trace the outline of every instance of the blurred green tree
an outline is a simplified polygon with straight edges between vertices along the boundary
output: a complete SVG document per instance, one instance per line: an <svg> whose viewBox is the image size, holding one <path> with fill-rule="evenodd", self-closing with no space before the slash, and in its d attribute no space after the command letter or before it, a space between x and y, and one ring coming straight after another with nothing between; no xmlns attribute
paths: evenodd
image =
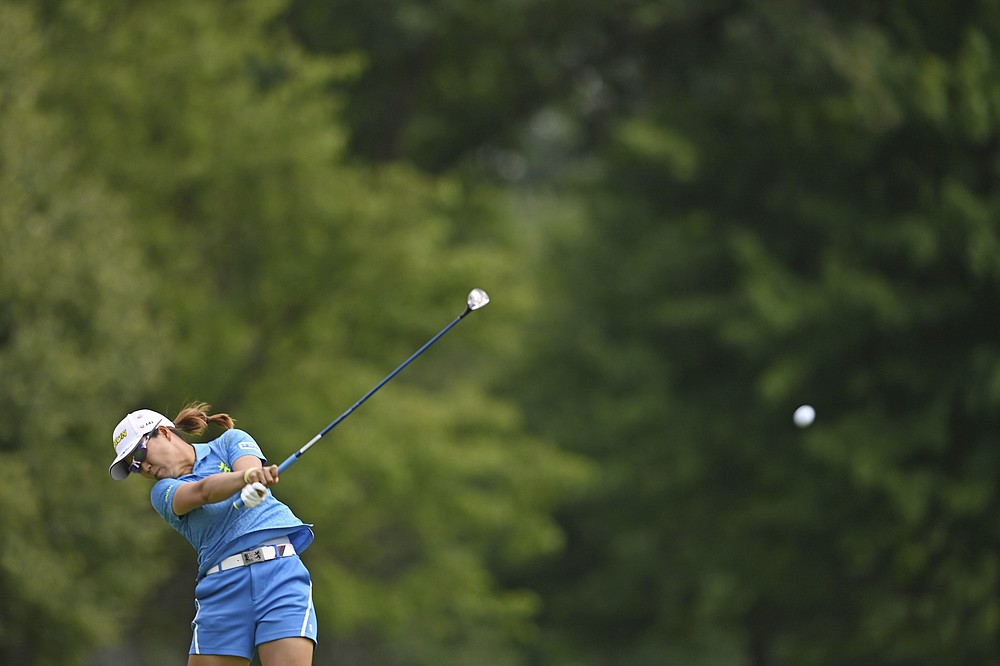
<svg viewBox="0 0 1000 666"><path fill-rule="evenodd" d="M130 300L158 335L135 340L135 356L158 361L141 392L128 382L103 397L112 405L90 419L101 429L140 403L171 415L187 399L206 399L235 417L280 462L460 311L469 287L484 285L501 304L476 317L401 378L326 446L290 472L282 490L303 518L315 523L320 537L307 559L317 581L316 604L324 629L317 664L348 657L355 663L403 664L522 663L518 645L530 634L538 603L532 591L501 588L491 567L518 563L561 547L561 536L549 512L561 495L586 481L587 466L524 432L519 409L485 388L518 351L518 319L530 315L538 296L525 264L535 240L500 218L503 201L491 187L421 173L403 165L360 169L347 163L331 82L354 75L356 57L318 58L299 49L278 21L284 2L258 2L221 6L189 1L159 7L108 0L37 4L46 77L40 85L41 106L67 128L64 140L77 157L73 170L105 183L121 214L103 220L125 239L139 272L110 273L118 289L145 287ZM141 594L162 580L141 607L125 595L133 624L110 623L100 642L142 626L141 655L117 655L147 664L174 663L188 641L194 559L187 544L174 534L159 551L162 560L144 561ZM127 515L139 507L157 545L168 531L148 509L140 479L114 486L99 469L92 493L129 493Z"/></svg>
<svg viewBox="0 0 1000 666"><path fill-rule="evenodd" d="M106 458L111 455L109 419L133 396L144 395L163 368L162 355L148 353L147 345L168 349L171 341L154 326L147 303L151 294L141 247L126 225L128 206L97 175L84 173L66 127L55 114L46 112L41 99L51 80L51 63L45 56L43 37L30 12L16 2L0 5L0 238L0 457L5 471L0 500L0 663L49 665L73 663L94 643L112 640L132 617L129 611L161 578L160 538L140 510L145 492L136 487L114 488L107 485ZM148 571L135 575L140 561Z"/></svg>
<svg viewBox="0 0 1000 666"><path fill-rule="evenodd" d="M644 27L633 51L634 103L607 119L599 177L582 181L591 194L586 221L553 252L549 280L574 296L572 305L552 311L561 326L541 334L513 386L539 432L600 461L602 489L566 513L569 544L563 556L532 577L545 599L544 632L551 642L537 657L544 664L981 664L999 660L1000 610L997 600L997 451L993 441L1000 416L996 307L998 295L998 57L990 45L999 26L992 3L974 3L957 14L899 2L868 10L855 3L806 6L746 3L693 31L677 32L673 16ZM790 414L803 401L818 407L819 421L807 432L793 429ZM545 362L544 377L530 370Z"/></svg>
<svg viewBox="0 0 1000 666"><path fill-rule="evenodd" d="M510 396L526 408L532 429L600 462L599 490L565 512L570 547L550 565L511 579L543 591L545 647L535 655L538 664L988 663L997 660L995 488L997 461L989 440L997 425L996 271L997 75L995 3L890 3L624 2L413 3L402 0L360 4L295 1L289 20L304 43L320 52L362 54L362 75L343 82L351 152L373 162L403 159L433 173L458 167L509 181L526 226L545 228L547 315L510 382ZM790 429L790 412L806 399L820 407L820 422L804 433Z"/></svg>
<svg viewBox="0 0 1000 666"><path fill-rule="evenodd" d="M139 402L171 410L187 398L206 398L234 414L276 460L288 455L444 324L474 283L492 291L496 302L390 386L288 475L280 491L321 534L310 557L325 635L316 661L383 664L797 664L976 664L998 662L997 457L990 442L998 424L997 275L997 9L991 2L941 3L563 2L194 3L155 7L118 0L8 3L2 11L0 118L0 362L5 420L0 449L15 477L0 493L5 533L31 530L29 562L12 554L0 559L3 662L67 663L93 643L109 644L125 616L143 616L146 664L171 663L186 641L192 555L146 511L141 482L108 488L101 459L82 481L77 459L64 459L62 440L101 441L108 422ZM806 400L820 411L811 430L792 430L790 412ZM132 562L143 561L142 579L122 591L112 585ZM580 454L596 462L601 475L591 484ZM56 597L93 599L85 606L55 604ZM78 574L95 560L106 568L84 579Z"/></svg>

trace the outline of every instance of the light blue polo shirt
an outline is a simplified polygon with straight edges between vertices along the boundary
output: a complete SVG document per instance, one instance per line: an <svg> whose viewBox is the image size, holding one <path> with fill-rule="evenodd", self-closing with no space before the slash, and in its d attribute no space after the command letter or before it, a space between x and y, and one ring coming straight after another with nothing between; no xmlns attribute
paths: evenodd
<svg viewBox="0 0 1000 666"><path fill-rule="evenodd" d="M220 502L202 506L182 516L177 516L172 509L173 495L182 484L198 481L213 474L232 471L235 461L244 456L251 455L260 459L266 465L266 459L254 439L243 430L229 429L216 439L204 444L193 444L196 460L192 473L173 479L160 479L151 489L151 503L164 520L187 539L198 553L198 578L204 577L206 571L226 557L255 547L266 540L287 535L299 554L313 541L313 534L309 526L296 517L289 508L270 493L261 504L253 508L235 508L233 504L239 494Z"/></svg>

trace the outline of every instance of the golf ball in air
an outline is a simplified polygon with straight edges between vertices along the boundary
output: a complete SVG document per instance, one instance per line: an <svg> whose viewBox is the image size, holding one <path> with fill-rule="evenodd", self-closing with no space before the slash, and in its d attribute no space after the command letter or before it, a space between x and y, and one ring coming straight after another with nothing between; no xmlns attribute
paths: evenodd
<svg viewBox="0 0 1000 666"><path fill-rule="evenodd" d="M807 427L813 423L816 415L814 408L809 405L802 405L796 409L793 415L793 420L796 425L801 428Z"/></svg>

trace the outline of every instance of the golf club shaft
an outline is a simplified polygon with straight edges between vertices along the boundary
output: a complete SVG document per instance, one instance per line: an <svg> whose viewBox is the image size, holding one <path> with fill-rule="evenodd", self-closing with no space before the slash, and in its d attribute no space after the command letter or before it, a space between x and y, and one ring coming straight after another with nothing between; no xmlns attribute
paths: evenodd
<svg viewBox="0 0 1000 666"><path fill-rule="evenodd" d="M324 436L341 422L383 386L400 372L445 334L455 326L468 314L474 309L469 305L463 312L429 340L405 361L383 379L348 409L318 433L302 447L283 461L278 468L279 475L287 469ZM238 499L233 503L236 509L242 508L243 504L242 499Z"/></svg>
<svg viewBox="0 0 1000 666"><path fill-rule="evenodd" d="M347 410L334 420L302 447L283 461L278 468L279 474L289 467L310 448L324 436L354 411L385 384L393 378L460 321L471 310L467 309L433 337L412 355L370 390Z"/></svg>

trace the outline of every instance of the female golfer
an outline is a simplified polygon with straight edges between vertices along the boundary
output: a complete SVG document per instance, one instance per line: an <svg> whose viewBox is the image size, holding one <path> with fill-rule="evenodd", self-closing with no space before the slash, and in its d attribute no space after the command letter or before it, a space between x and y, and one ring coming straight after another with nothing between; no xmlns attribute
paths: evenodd
<svg viewBox="0 0 1000 666"><path fill-rule="evenodd" d="M279 481L277 465L263 466L266 461L256 442L245 432L234 428L233 418L224 413L208 416L205 402L186 405L172 421L155 411L144 409L127 414L112 433L116 456L109 470L112 479L123 480L133 471L155 482L151 491L151 504L170 525L188 539L197 552L199 565L195 594L195 614L188 666L246 666L257 650L262 666L310 666L318 628L312 601L310 574L298 556L313 540L313 531L267 490ZM203 444L190 444L180 434L200 435L210 422L226 429L220 437ZM243 506L238 509L235 499L242 499Z"/></svg>

